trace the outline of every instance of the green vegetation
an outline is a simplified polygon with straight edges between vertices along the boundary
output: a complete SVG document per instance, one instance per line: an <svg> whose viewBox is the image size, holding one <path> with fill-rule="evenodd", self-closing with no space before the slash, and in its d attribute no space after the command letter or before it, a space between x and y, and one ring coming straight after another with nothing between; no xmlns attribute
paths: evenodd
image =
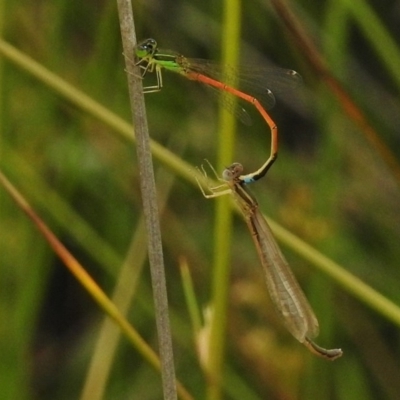
<svg viewBox="0 0 400 400"><path fill-rule="evenodd" d="M399 67L398 14L395 3L357 1L289 2L301 31L276 8L280 1L238 2L193 1L133 2L137 39L153 37L162 48L174 50L188 57L234 61L238 48L242 62L291 68L303 75L304 86L283 94L270 114L279 127L279 158L265 178L250 187L271 224L284 253L319 319L320 331L317 343L326 348L342 347L345 356L333 363L314 357L285 330L268 297L260 262L244 221L238 214L220 216L227 204L204 199L193 177L206 157L219 171L230 162L239 161L249 173L259 167L269 156L269 129L251 105L243 104L254 121L250 127L237 123L236 130L207 89L176 74L164 72L162 92L145 95L160 202L162 231L176 376L194 398L223 399L395 399L400 391L399 340L400 224ZM0 168L67 248L114 302L144 339L157 352L157 336L143 220L138 171L116 3L14 1L0 2ZM69 272L31 222L0 185L0 283L1 331L0 391L2 399L162 399L161 376L105 315ZM222 393L209 382L203 368L211 300L216 301L214 321L221 321L221 330L214 330L213 353L208 369L216 380L222 379ZM179 268L186 264L192 281L186 275L184 286ZM302 34L317 48L313 53L306 50ZM202 329L195 302L205 311ZM146 76L145 84L154 84L154 77ZM240 7L227 13L224 5Z"/></svg>

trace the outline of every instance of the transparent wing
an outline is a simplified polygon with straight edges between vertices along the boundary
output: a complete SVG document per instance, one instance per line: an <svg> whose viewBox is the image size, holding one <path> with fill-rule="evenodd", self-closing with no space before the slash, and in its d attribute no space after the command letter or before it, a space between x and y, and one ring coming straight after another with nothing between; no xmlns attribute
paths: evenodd
<svg viewBox="0 0 400 400"><path fill-rule="evenodd" d="M224 83L231 84L236 88L258 99L266 109L272 108L275 104L275 95L284 94L299 87L302 82L302 76L293 70L274 67L262 67L250 65L245 65L241 66L237 69L229 66L224 67L217 63L212 61L201 59L187 59L187 65L191 70L205 75Z"/></svg>
<svg viewBox="0 0 400 400"><path fill-rule="evenodd" d="M255 242L262 264L265 274L269 293L276 309L282 317L287 329L291 332L294 337L302 343L308 338L312 338L317 336L319 332L319 327L317 319L302 290L277 244L267 223L259 210L255 209L250 216L245 216L250 229L254 232L252 236Z"/></svg>

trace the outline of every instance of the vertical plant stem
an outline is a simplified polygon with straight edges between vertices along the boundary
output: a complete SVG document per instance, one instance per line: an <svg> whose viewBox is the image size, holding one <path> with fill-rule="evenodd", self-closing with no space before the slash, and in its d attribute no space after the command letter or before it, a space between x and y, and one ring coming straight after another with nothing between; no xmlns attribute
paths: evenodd
<svg viewBox="0 0 400 400"><path fill-rule="evenodd" d="M169 323L168 304L163 255L154 175L144 100L139 68L130 60L134 59L133 49L136 43L132 8L129 0L117 0L123 48L127 60L126 65L131 106L137 141L137 152L140 174L140 182L144 214L146 225L148 241L148 248L157 325L162 376L164 399L173 400L177 398L171 336Z"/></svg>
<svg viewBox="0 0 400 400"><path fill-rule="evenodd" d="M4 67L3 69L4 64L3 57L1 57L0 60L0 126L4 126L3 121L3 98L4 88L3 90L4 82ZM0 38L3 38L4 22L5 18L4 17L5 6L5 2L4 0L0 0ZM2 135L0 135L0 160L1 158L1 154L3 150L2 139L3 141ZM0 206L1 204L2 199L0 200Z"/></svg>
<svg viewBox="0 0 400 400"><path fill-rule="evenodd" d="M223 364L225 347L226 327L226 322L230 268L231 261L230 252L232 217L229 198L224 196L216 201L215 247L213 285L213 316L211 324L208 371L209 383L207 397L211 400L221 399L221 392L223 377ZM240 0L224 0L222 43L223 64L234 66L238 63L240 36ZM231 164L234 151L235 127L235 117L221 109L219 125L219 147L217 168L221 170L223 166Z"/></svg>

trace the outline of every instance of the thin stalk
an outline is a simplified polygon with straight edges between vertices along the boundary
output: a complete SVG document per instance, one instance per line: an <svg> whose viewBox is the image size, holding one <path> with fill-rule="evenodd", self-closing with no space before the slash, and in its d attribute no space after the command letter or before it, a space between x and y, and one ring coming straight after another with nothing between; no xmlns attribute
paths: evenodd
<svg viewBox="0 0 400 400"><path fill-rule="evenodd" d="M164 262L162 248L158 206L157 202L155 182L147 121L143 93L143 88L139 68L129 61L134 59L133 50L136 44L136 40L132 8L130 0L117 0L124 55L126 55L126 67L133 120L136 130L137 147L136 147L140 173L140 182L145 220L146 224L148 241L148 250L150 265L158 335L164 400L173 400L177 399L175 379L175 373L169 317Z"/></svg>
<svg viewBox="0 0 400 400"><path fill-rule="evenodd" d="M226 338L226 319L228 303L228 294L231 259L230 250L232 223L232 214L228 199L222 198L217 201L216 207L214 241L215 247L212 302L213 308L209 349L209 361L207 371L209 377L207 395L208 400L217 400L221 398L224 357ZM223 64L235 67L238 63L239 53L241 12L240 0L224 0L223 19L222 45L223 53L222 60ZM236 120L233 116L221 108L219 126L218 167L232 163L234 148Z"/></svg>

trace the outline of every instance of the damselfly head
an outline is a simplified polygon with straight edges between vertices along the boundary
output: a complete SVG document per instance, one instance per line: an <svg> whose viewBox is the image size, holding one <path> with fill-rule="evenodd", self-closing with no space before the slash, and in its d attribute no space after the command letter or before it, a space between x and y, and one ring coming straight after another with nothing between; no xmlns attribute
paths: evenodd
<svg viewBox="0 0 400 400"><path fill-rule="evenodd" d="M234 163L228 167L223 171L222 176L223 180L227 181L231 181L236 179L237 178L241 175L243 171L243 167L242 164L235 162L237 163Z"/></svg>
<svg viewBox="0 0 400 400"><path fill-rule="evenodd" d="M137 45L135 49L135 53L138 58L142 58L154 55L157 49L157 43L154 39L150 38L149 38L142 41Z"/></svg>

